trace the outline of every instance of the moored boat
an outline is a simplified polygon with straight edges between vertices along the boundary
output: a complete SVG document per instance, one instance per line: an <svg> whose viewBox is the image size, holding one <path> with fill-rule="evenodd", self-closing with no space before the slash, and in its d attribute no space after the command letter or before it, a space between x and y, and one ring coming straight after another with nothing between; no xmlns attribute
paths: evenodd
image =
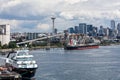
<svg viewBox="0 0 120 80"><path fill-rule="evenodd" d="M36 62L33 58L34 56L29 54L29 50L19 50L13 53L9 53L7 57L8 59L6 61L6 65L12 67L12 70L20 74L21 74L22 77L26 77L29 78L34 77L34 76L36 72L36 68L37 70L38 66Z"/></svg>

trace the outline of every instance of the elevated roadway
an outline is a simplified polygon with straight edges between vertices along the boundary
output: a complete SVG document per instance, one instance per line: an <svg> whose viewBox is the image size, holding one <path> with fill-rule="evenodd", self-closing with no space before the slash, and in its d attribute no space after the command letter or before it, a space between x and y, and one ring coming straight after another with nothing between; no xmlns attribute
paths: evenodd
<svg viewBox="0 0 120 80"><path fill-rule="evenodd" d="M24 42L15 43L18 45L22 44L29 43L40 40L42 40L54 37L63 36L65 35L63 34L55 34L57 35L53 35L44 37L31 40L23 41Z"/></svg>

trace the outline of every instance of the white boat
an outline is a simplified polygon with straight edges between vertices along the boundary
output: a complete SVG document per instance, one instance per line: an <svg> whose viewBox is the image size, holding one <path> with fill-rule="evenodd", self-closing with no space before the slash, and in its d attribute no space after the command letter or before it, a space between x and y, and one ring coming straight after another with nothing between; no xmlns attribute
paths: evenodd
<svg viewBox="0 0 120 80"><path fill-rule="evenodd" d="M12 67L12 70L20 74L21 74L22 77L33 77L35 74L36 70L38 67L37 63L36 62L33 58L34 56L29 54L29 50L19 50L13 53L9 53L7 57L9 59L6 59L6 64L7 64Z"/></svg>

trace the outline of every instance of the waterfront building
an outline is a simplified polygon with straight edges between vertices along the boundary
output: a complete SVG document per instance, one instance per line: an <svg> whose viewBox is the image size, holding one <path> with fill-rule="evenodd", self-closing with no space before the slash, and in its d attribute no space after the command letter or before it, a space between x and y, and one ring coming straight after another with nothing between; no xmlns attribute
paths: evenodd
<svg viewBox="0 0 120 80"><path fill-rule="evenodd" d="M9 44L10 40L10 25L8 24L2 24L4 25L0 25L0 39L1 45L8 44Z"/></svg>

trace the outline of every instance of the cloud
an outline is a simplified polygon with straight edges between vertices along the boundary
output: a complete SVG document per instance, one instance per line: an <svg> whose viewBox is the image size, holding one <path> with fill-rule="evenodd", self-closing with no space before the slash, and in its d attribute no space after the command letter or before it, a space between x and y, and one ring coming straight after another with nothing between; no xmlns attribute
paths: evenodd
<svg viewBox="0 0 120 80"><path fill-rule="evenodd" d="M16 6L21 3L21 0L1 0L0 3L0 10L1 12L7 10L9 8Z"/></svg>
<svg viewBox="0 0 120 80"><path fill-rule="evenodd" d="M87 2L89 0L66 0L64 1L70 4L73 4L81 2Z"/></svg>
<svg viewBox="0 0 120 80"><path fill-rule="evenodd" d="M11 28L10 26L11 30L16 30L14 29L19 28L20 23L21 25L20 21L14 20L12 20L0 19L0 24L10 24Z"/></svg>
<svg viewBox="0 0 120 80"><path fill-rule="evenodd" d="M65 29L68 27L74 26L79 24L81 22L86 22L94 25L97 26L103 25L104 26L109 26L109 24L108 22L112 19L116 19L118 22L120 19L120 8L119 10L120 5L120 1L118 0L80 0L0 0L0 16L1 20L0 21L3 22L10 23L12 28L10 29L15 30L21 30L25 29L27 31L34 31L28 28L31 28L35 30L39 29L43 31L50 31L51 21L50 17L53 15L55 15L56 16L55 25L59 30ZM40 23L42 24L39 24Z"/></svg>
<svg viewBox="0 0 120 80"><path fill-rule="evenodd" d="M47 24L39 24L38 23L37 28L40 32L48 32L46 31L50 30L50 26Z"/></svg>

